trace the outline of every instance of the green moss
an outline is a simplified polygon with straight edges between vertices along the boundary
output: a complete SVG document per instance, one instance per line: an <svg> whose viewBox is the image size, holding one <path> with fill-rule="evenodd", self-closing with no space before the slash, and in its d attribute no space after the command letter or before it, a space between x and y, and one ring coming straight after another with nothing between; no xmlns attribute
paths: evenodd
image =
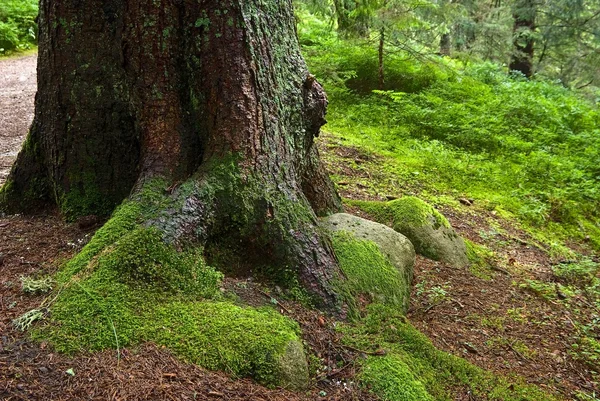
<svg viewBox="0 0 600 401"><path fill-rule="evenodd" d="M26 138L20 151L18 159L21 161L18 165L14 165L8 178L4 185L0 187L0 211L11 213L35 210L36 208L44 206L49 196L49 188L48 181L45 175L41 170L42 165L40 151L39 147L29 133ZM13 174L20 177L15 181L11 178Z"/></svg>
<svg viewBox="0 0 600 401"><path fill-rule="evenodd" d="M408 305L408 293L410 286L400 273L380 251L376 244L370 241L357 240L351 234L344 232L337 232L332 235L332 241L335 253L339 261L339 265L347 280L337 283L338 291L345 296L350 308L350 317L357 318L359 314L359 302L358 297L366 295L373 301L395 307L404 312Z"/></svg>
<svg viewBox="0 0 600 401"><path fill-rule="evenodd" d="M62 194L57 202L62 214L68 222L74 221L79 217L90 215L107 216L114 210L115 204L111 199L107 198L106 194L101 193L98 188L93 185L94 179L83 179L84 188L73 188L67 193Z"/></svg>
<svg viewBox="0 0 600 401"><path fill-rule="evenodd" d="M434 401L433 397L428 393L424 386L415 376L408 365L399 357L393 355L389 355L384 357L369 357L364 364L359 379L362 384L367 386L376 394L384 400L391 401Z"/></svg>
<svg viewBox="0 0 600 401"><path fill-rule="evenodd" d="M35 330L32 335L36 339L49 341L58 351L71 354L79 351L98 350L128 346L139 342L143 334L138 330L142 322L140 312L149 302L142 293L132 291L128 285L119 281L117 272L100 267L93 266L90 270L74 278L63 288L53 306L50 324Z"/></svg>
<svg viewBox="0 0 600 401"><path fill-rule="evenodd" d="M441 242L454 241L459 238L446 218L429 204L415 197L407 196L386 203L369 201L345 201L351 205L358 207L372 217L375 221L390 226L396 231L408 237L413 245L417 253L434 260L451 257L451 251L445 249ZM443 234L446 238L442 241L433 238L431 233ZM458 256L459 259L465 259L461 264L467 261L463 256Z"/></svg>
<svg viewBox="0 0 600 401"><path fill-rule="evenodd" d="M236 376L251 376L265 385L277 385L280 381L279 360L285 353L290 343L299 340L298 334L299 329L296 323L278 314L271 309L261 309L242 308L228 303L216 302L184 302L174 301L159 306L146 321L145 334L150 340L166 346L188 361L212 370L222 370Z"/></svg>
<svg viewBox="0 0 600 401"><path fill-rule="evenodd" d="M391 210L388 206L388 202L369 201L365 201L348 199L344 199L344 203L352 206L357 207L368 214L373 220L382 224L392 225L394 218L393 214Z"/></svg>
<svg viewBox="0 0 600 401"><path fill-rule="evenodd" d="M442 227L451 228L450 224L444 216L427 203L415 197L409 196L405 196L400 199L388 202L387 206L390 210L394 217L394 228L398 231L403 231L395 227L420 227L429 223L429 220L432 216L436 225L436 229L441 226Z"/></svg>
<svg viewBox="0 0 600 401"><path fill-rule="evenodd" d="M373 344L386 350L387 354L383 361L372 361L368 359L364 366L372 366L371 376L360 376L363 384L370 385L377 394L385 400L396 400L392 392L395 387L401 391L413 391L418 396L441 401L449 401L454 399L453 394L457 387L468 388L476 398L501 401L555 401L554 397L545 393L536 387L527 385L519 378L510 379L494 375L469 363L465 360L436 349L429 339L408 323L398 311L383 305L374 304L369 307L367 316L358 324L340 326L340 330L345 334L343 341L356 348L375 351ZM405 389L399 386L396 375L410 379ZM426 393L421 391L421 383Z"/></svg>
<svg viewBox="0 0 600 401"><path fill-rule="evenodd" d="M494 256L494 252L482 245L474 243L466 238L465 240L465 244L470 265L470 269L474 276L487 280L491 280L493 277L492 270L489 268Z"/></svg>
<svg viewBox="0 0 600 401"><path fill-rule="evenodd" d="M451 228L447 219L430 205L418 198L411 196L405 196L399 199L387 202L365 201L345 200L348 204L358 207L362 210L367 213L376 221L382 224L390 225L397 231L402 232L405 227L416 228L421 227L429 223L430 219L433 218L436 228L441 227Z"/></svg>
<svg viewBox="0 0 600 401"><path fill-rule="evenodd" d="M193 294L206 298L212 298L218 294L218 285L223 275L206 266L200 250L192 250L184 252L179 252L163 242L160 232L155 228L146 228L138 227L123 237L115 244L115 248L98 262L119 274L119 278L133 286L138 286L156 291L160 290Z"/></svg>
<svg viewBox="0 0 600 401"><path fill-rule="evenodd" d="M101 227L95 234L88 244L72 259L66 264L65 268L58 273L58 282L65 282L88 265L94 257L98 255L103 249L112 244L137 226L141 220L142 214L142 206L137 202L131 201L127 201L116 210L110 220Z"/></svg>
<svg viewBox="0 0 600 401"><path fill-rule="evenodd" d="M58 274L58 278L59 282L65 282L88 265L88 263L102 251L133 230L143 221L155 217L159 212L165 208L169 201L164 193L165 181L156 179L148 182L143 187L133 199L127 200L114 211L112 216L94 235L88 244L83 248L81 252L68 262L65 267Z"/></svg>
<svg viewBox="0 0 600 401"><path fill-rule="evenodd" d="M263 384L274 385L298 381L296 366L305 362L301 344L298 339L299 328L297 324L271 310L244 309L225 302L208 302L207 299L220 300L222 274L205 265L201 249L192 248L182 251L163 241L162 233L158 228L141 226L140 222L155 218L178 201L164 196L164 182L150 182L136 196L119 207L110 219L75 258L68 262L58 275L59 291L52 309L51 322L33 333L34 338L48 340L58 351L67 353L130 346L147 341L167 346L186 360L210 369L220 369L237 376L252 376ZM184 185L180 190L184 195L194 188Z"/></svg>

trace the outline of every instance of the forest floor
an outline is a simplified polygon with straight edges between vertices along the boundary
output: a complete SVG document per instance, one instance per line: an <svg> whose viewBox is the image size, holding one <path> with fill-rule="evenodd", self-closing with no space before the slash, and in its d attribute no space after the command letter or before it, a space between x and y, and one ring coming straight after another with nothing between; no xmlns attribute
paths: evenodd
<svg viewBox="0 0 600 401"><path fill-rule="evenodd" d="M465 205L459 208L440 208L463 237L487 246L495 252L494 263L481 270L459 269L418 257L408 319L440 349L465 358L476 365L507 376L520 377L566 399L574 399L577 392L599 393L598 380L587 366L574 356L572 349L577 333L572 308L532 290L531 282L555 283L552 267L558 261L551 258L544 248L508 222L488 211ZM23 294L20 277L41 276L55 272L62 262L74 255L94 233L72 224L66 224L56 215L30 217L12 216L0 218L0 379L0 400L74 400L79 399L116 400L168 399L227 400L369 400L371 396L355 388L346 389L336 385L336 380L319 381L307 395L278 390L268 390L248 380L234 380L221 373L213 373L177 360L167 351L149 343L130 350L111 351L70 357L55 353L48 344L31 342L26 335L12 328L11 320L40 305L45 296ZM35 56L0 60L0 186L23 141L33 114L33 96L35 92ZM325 134L321 143L330 171L339 177L337 184L343 197L353 199L373 198L358 182L357 178L377 179L377 156L346 146L336 137ZM305 340L323 354L329 352L336 339L333 321L320 319L316 312L303 310L291 303L282 303L282 311L303 322ZM259 302L264 295L251 287L249 297ZM476 400L471 394L457 394L457 400ZM348 168L360 164L360 169Z"/></svg>
<svg viewBox="0 0 600 401"><path fill-rule="evenodd" d="M34 96L36 91L36 63L37 55L33 54L25 57L0 58L0 184L4 182L21 146L27 133L33 117Z"/></svg>

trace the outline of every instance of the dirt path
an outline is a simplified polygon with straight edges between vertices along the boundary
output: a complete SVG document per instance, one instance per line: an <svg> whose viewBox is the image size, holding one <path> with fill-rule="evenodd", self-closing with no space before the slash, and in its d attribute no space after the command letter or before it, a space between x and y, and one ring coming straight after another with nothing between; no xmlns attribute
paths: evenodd
<svg viewBox="0 0 600 401"><path fill-rule="evenodd" d="M25 138L34 115L34 98L36 90L36 73L37 55L28 55L30 56L0 59L0 185L3 184Z"/></svg>

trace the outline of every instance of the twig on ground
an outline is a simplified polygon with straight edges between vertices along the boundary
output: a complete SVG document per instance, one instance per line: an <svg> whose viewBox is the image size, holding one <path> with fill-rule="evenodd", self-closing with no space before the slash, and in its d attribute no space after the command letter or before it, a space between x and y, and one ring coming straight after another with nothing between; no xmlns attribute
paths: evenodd
<svg viewBox="0 0 600 401"><path fill-rule="evenodd" d="M259 289L257 290L263 295L267 297L273 302L283 309L287 314L291 315L291 312L282 304L275 298L270 295L267 293Z"/></svg>

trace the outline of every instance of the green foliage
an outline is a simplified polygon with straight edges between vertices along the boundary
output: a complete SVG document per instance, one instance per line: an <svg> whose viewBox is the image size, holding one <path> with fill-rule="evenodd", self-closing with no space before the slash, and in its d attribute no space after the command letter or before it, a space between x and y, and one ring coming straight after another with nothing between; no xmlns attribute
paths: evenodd
<svg viewBox="0 0 600 401"><path fill-rule="evenodd" d="M28 49L37 43L37 26L35 19L38 13L38 2L35 0L3 0L0 4L0 54L7 53L11 51Z"/></svg>
<svg viewBox="0 0 600 401"><path fill-rule="evenodd" d="M334 93L340 97L352 90L364 94L368 94L373 90L379 88L378 61L378 49L374 46L369 46L359 39L345 39L337 34L328 23L299 8L297 12L303 23L298 27L300 40L304 53L308 58L311 72L322 82L329 84L327 91L330 95ZM428 87L434 82L447 77L447 72L427 64L408 59L402 54L395 53L386 55L386 69L385 90L399 90L412 93Z"/></svg>
<svg viewBox="0 0 600 401"><path fill-rule="evenodd" d="M218 294L218 285L223 275L204 265L202 253L196 250L184 252L179 252L163 242L160 232L155 228L136 228L124 236L115 244L115 248L99 262L118 273L121 279L133 286L138 286L173 292L181 292L195 295L206 298L212 298Z"/></svg>
<svg viewBox="0 0 600 401"><path fill-rule="evenodd" d="M436 77L425 84L366 95L351 90L351 85L358 76L356 67L370 52L351 40L342 40L312 15L298 29L310 67L323 82L330 97L327 129L349 146L386 157L378 167L379 180L370 180L371 195L396 194L400 188L426 199L425 193L468 197L507 216L516 217L539 241L564 254L559 241L588 238L591 245L600 249L600 171L596 162L600 157L600 113L597 107L571 91L552 82L527 80L508 76L493 63L473 63L465 67L452 60L440 59L434 63L401 60L402 52L398 52L399 62L385 64L389 74L406 74L417 82L425 76ZM375 78L378 69L372 65L368 69ZM390 185L402 181L402 187ZM433 73L422 73L428 67ZM375 89L370 83L365 89Z"/></svg>
<svg viewBox="0 0 600 401"><path fill-rule="evenodd" d="M573 263L561 263L553 267L553 271L556 276L564 280L569 284L584 288L588 286L594 286L594 284L600 284L600 278L597 277L600 273L600 264L586 258L580 261Z"/></svg>
<svg viewBox="0 0 600 401"><path fill-rule="evenodd" d="M357 240L351 234L344 232L335 232L332 237L333 248L338 259L340 268L347 279L338 284L340 293L345 294L350 307L350 316L356 319L360 313L359 296L368 296L369 300L396 307L404 311L406 310L410 283L407 283L400 273L380 251L375 243L368 241Z"/></svg>

